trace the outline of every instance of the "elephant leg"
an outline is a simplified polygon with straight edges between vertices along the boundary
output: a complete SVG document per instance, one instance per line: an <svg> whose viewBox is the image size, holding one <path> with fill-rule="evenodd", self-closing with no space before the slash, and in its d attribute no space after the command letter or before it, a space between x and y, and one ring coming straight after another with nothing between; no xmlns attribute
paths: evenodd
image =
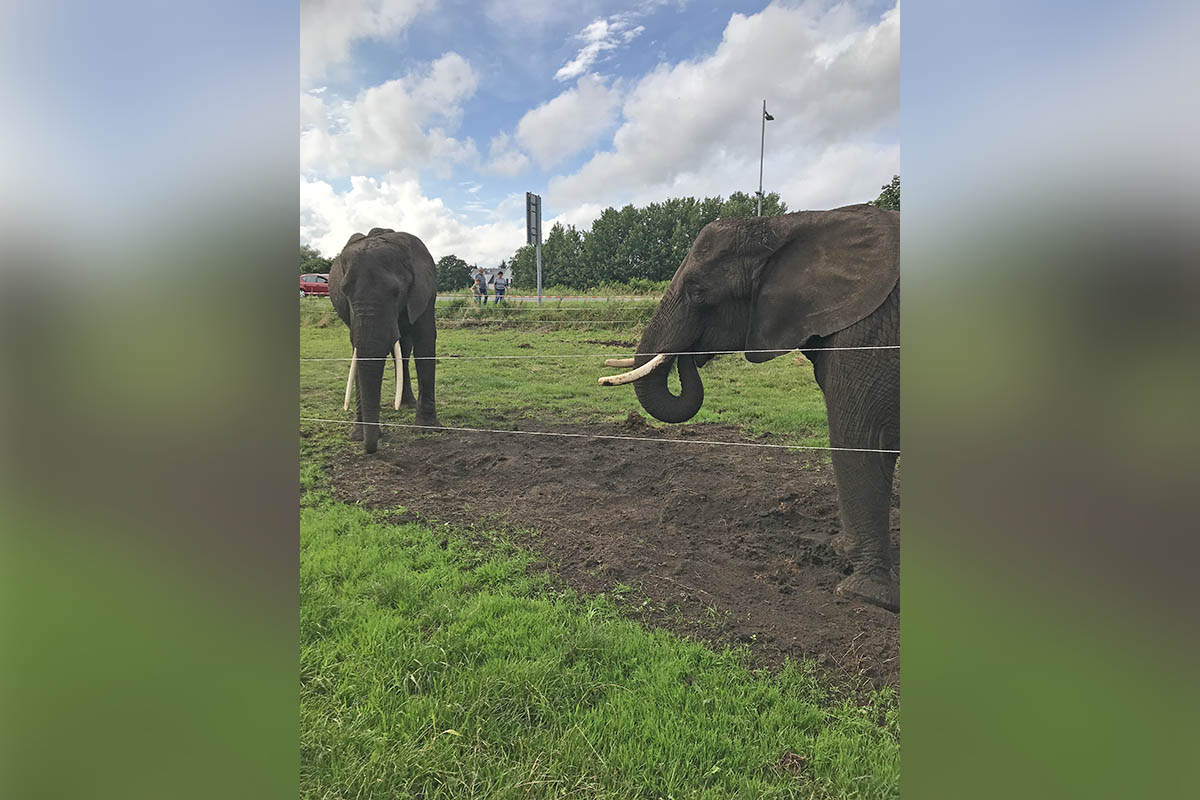
<svg viewBox="0 0 1200 800"><path fill-rule="evenodd" d="M890 540L890 505L897 453L835 450L832 457L843 529L839 548L851 558L855 571L837 586L837 594L858 599L895 611L899 611L899 588ZM900 447L899 401L899 353L894 350L854 350L846 351L813 351L814 374L825 395L831 447L897 451ZM867 318L816 343L813 347L858 347L898 341L899 307L898 291L894 291L884 304Z"/></svg>
<svg viewBox="0 0 1200 800"><path fill-rule="evenodd" d="M398 378L402 383L402 391L400 405L405 408L414 408L418 405L412 390L409 372L409 360L413 349L411 337L404 335L400 339L401 357L400 374Z"/></svg>
<svg viewBox="0 0 1200 800"><path fill-rule="evenodd" d="M844 549L854 565L854 572L837 586L836 592L841 596L862 600L895 611L899 611L899 589L891 553L889 511L896 456L892 454L836 452L832 456L844 531Z"/></svg>
<svg viewBox="0 0 1200 800"><path fill-rule="evenodd" d="M414 352L416 356L416 367L418 387L418 395L416 421L417 425L441 426L436 414L435 384L436 362L434 358L436 350L436 331L431 312L427 318L420 321L414 335Z"/></svg>

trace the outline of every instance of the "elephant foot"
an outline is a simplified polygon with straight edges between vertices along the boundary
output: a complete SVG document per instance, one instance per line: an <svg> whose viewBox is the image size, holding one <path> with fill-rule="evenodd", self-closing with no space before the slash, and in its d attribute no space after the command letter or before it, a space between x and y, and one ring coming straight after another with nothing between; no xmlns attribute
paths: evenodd
<svg viewBox="0 0 1200 800"><path fill-rule="evenodd" d="M442 427L442 426L435 413L429 412L418 412L416 416L415 424L422 426L437 427Z"/></svg>
<svg viewBox="0 0 1200 800"><path fill-rule="evenodd" d="M354 424L349 435L349 439L355 441L364 441L364 426L361 424ZM382 439L385 435L385 430L381 425L379 428L378 438Z"/></svg>
<svg viewBox="0 0 1200 800"><path fill-rule="evenodd" d="M829 545L836 555L847 558L853 559L855 549L853 540L844 533L833 536L829 541Z"/></svg>
<svg viewBox="0 0 1200 800"><path fill-rule="evenodd" d="M887 576L881 576L877 574L855 572L840 582L835 590L837 595L845 598L863 601L899 613L899 588L897 582Z"/></svg>
<svg viewBox="0 0 1200 800"><path fill-rule="evenodd" d="M401 408L417 408L417 403L416 398L410 395L408 396L402 396L400 403Z"/></svg>

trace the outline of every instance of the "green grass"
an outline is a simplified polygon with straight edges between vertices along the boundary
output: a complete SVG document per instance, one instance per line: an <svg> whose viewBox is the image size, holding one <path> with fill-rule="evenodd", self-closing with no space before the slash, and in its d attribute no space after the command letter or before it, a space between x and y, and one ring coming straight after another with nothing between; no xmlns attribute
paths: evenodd
<svg viewBox="0 0 1200 800"><path fill-rule="evenodd" d="M605 358L632 354L654 304L614 303L609 313L631 317L612 325L539 325L547 313L505 309L474 315L470 308L465 317L478 323L471 327L453 327L455 320L439 308L438 354L444 356L523 356L518 359L474 360L445 358L439 361L437 376L438 416L443 425L458 427L509 428L521 421L618 422L640 409L631 386L603 388L596 384L597 377L619 371L602 365ZM723 423L737 425L753 436L765 435L770 443L828 446L825 404L810 367L790 354L763 364L751 364L738 354L718 357L701 370L706 392L704 404L692 423ZM331 419L351 418L341 409L349 361L301 362L301 415ZM300 345L304 357L349 358L350 350L346 329L332 313L317 317L301 320ZM386 402L381 422L413 422L411 410L394 411ZM384 398L389 398L395 387L390 367L384 380ZM651 421L656 428L680 428ZM604 308L585 310L600 314Z"/></svg>
<svg viewBox="0 0 1200 800"><path fill-rule="evenodd" d="M749 668L746 649L717 652L689 640L641 627L628 612L640 601L634 588L618 586L611 597L576 595L528 568L535 556L494 531L392 523L387 514L331 500L323 463L337 448L352 447L343 425L301 422L301 796L315 798L892 798L899 794L898 700L893 692L837 685L811 665L790 663L774 674ZM604 357L633 351L596 341L637 342L642 322L626 321L610 330L565 330L489 320L480 326L439 330L438 354L595 354L587 358L440 362L438 373L439 417L446 426L509 427L517 421L619 421L638 406L629 386L603 390L595 384ZM796 365L791 355L757 366L730 355L705 368L706 401L697 421L720 421L775 435L771 442L825 443L824 406L809 367ZM349 420L341 406L348 361L301 362L301 415ZM301 357L348 357L345 327L315 314L301 321ZM387 404L383 420L412 422L412 410L394 411Z"/></svg>
<svg viewBox="0 0 1200 800"><path fill-rule="evenodd" d="M898 706L891 690L877 691L865 705L834 700L810 666L790 664L777 674L749 670L745 651L718 652L662 632L649 631L623 617L614 601L554 590L546 577L526 571L532 556L492 533L388 524L381 513L337 503L310 487L301 514L301 783L304 797L455 798L869 798L898 796ZM306 471L306 483L315 486L314 471Z"/></svg>

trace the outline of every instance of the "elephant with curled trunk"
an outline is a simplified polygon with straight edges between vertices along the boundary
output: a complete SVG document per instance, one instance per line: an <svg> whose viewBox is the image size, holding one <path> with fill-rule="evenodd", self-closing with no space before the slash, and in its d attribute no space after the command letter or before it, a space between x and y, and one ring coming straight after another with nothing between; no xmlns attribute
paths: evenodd
<svg viewBox="0 0 1200 800"><path fill-rule="evenodd" d="M809 211L764 218L720 219L704 227L674 276L644 334L629 373L600 379L602 386L633 382L638 401L655 419L676 424L694 417L703 402L703 385L697 369L713 356L669 354L711 351L744 351L748 361L760 363L798 348L806 352L826 401L830 440L832 455L843 528L838 544L852 559L855 571L838 585L836 593L899 611L899 587L890 547L889 518L890 499L897 454L881 451L899 451L899 350L885 347L899 345L899 213L860 204L827 211ZM680 395L670 392L666 379L673 363L678 366Z"/></svg>
<svg viewBox="0 0 1200 800"><path fill-rule="evenodd" d="M365 453L376 452L380 431L379 422L382 379L387 358L392 355L397 363L396 408L417 406L416 424L439 426L435 405L435 342L436 265L426 247L415 235L374 227L368 234L354 233L329 269L330 301L349 330L353 354L347 388L347 403L353 386L357 385L357 416L350 437L363 440ZM419 397L414 400L409 378L408 360L415 353Z"/></svg>

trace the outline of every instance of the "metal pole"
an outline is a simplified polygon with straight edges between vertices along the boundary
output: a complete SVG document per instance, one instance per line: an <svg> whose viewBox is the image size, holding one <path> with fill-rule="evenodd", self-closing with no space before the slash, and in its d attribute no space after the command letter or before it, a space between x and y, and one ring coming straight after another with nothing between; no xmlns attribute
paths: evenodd
<svg viewBox="0 0 1200 800"><path fill-rule="evenodd" d="M760 182L758 192L758 201L757 216L761 216L762 211L763 189L763 160L765 149L765 127L766 115L765 98L763 102L761 125L760 154Z"/></svg>
<svg viewBox="0 0 1200 800"><path fill-rule="evenodd" d="M542 303L542 262L541 251L540 230L536 246L537 289L539 307ZM540 220L540 207L539 209L539 222Z"/></svg>

